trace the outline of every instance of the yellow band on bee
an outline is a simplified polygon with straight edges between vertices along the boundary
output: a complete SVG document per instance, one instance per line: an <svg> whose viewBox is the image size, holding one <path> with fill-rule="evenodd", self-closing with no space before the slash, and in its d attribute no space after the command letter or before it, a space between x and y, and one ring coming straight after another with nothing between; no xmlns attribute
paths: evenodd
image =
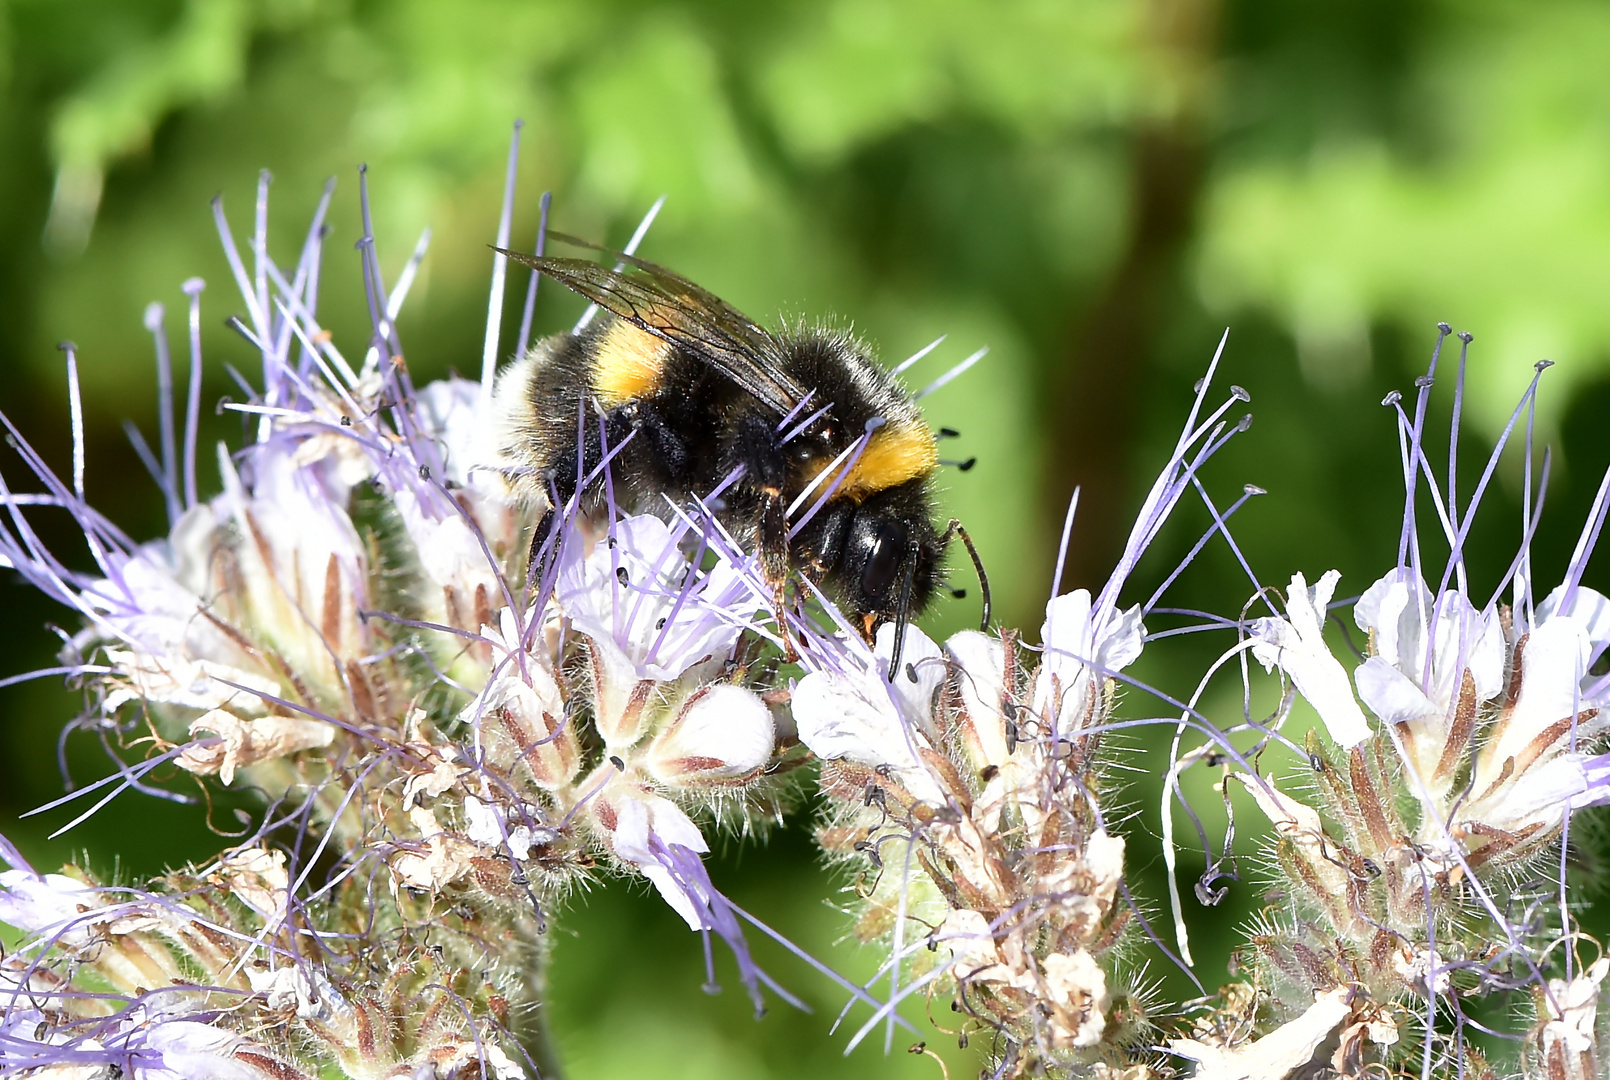
<svg viewBox="0 0 1610 1080"><path fill-rule="evenodd" d="M881 427L871 436L869 443L835 491L835 495L847 497L858 502L871 495L932 473L938 466L937 445L931 432L919 422Z"/></svg>
<svg viewBox="0 0 1610 1080"><path fill-rule="evenodd" d="M622 319L616 319L606 332L594 355L594 391L605 406L611 406L642 397L654 391L658 386L664 362L670 347L665 341Z"/></svg>

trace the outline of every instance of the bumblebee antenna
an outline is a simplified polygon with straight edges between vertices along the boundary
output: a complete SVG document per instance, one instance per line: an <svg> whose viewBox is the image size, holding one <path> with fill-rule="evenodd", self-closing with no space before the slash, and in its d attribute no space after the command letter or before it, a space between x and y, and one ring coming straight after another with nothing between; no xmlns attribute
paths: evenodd
<svg viewBox="0 0 1610 1080"><path fill-rule="evenodd" d="M909 623L911 597L917 560L920 553L920 544L913 538L907 549L901 592L896 613L893 642L886 681L892 683L900 670L900 664L903 652L904 640Z"/></svg>
<svg viewBox="0 0 1610 1080"><path fill-rule="evenodd" d="M987 574L978 552L969 534L958 519L952 517L941 539L941 544L946 545L953 536L959 536L963 543L975 568L979 581L982 600L982 613L980 631L988 632L991 618L991 592Z"/></svg>

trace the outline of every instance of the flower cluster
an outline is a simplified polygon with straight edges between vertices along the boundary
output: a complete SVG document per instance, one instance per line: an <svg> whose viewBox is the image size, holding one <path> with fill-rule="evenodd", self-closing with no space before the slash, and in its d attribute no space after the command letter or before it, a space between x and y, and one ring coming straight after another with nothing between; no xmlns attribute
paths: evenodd
<svg viewBox="0 0 1610 1080"><path fill-rule="evenodd" d="M315 317L328 190L293 267L268 257L266 176L247 260L218 208L219 230L248 316L231 322L262 359L260 386L234 408L254 432L243 450L218 449L221 492L204 500L197 485L202 283L188 282L189 388L179 420L163 310L148 311L164 398L157 451L134 439L169 508L168 536L139 544L88 505L75 353L66 347L75 440L72 478L65 480L0 416L40 491L1 486L0 561L81 618L55 669L87 693L92 723L115 750L113 775L41 809L94 797L74 823L130 789L177 800L233 788L248 828L215 858L140 884L101 881L82 866L41 874L0 838L0 921L23 936L0 961L0 1074L70 1079L523 1078L555 1072L542 1022L547 927L579 885L609 874L645 880L692 930L724 940L758 1012L767 993L797 1003L750 958L740 911L715 888L703 863L712 829L757 832L782 819L813 774L822 799L819 846L846 876L855 937L888 951L872 984L838 983L871 1011L850 1046L884 1026L886 1049L912 998L957 1015L956 1038L982 1046L994 1077L1242 1080L1495 1074L1468 1036L1472 999L1502 993L1530 1009L1518 1067L1550 1080L1603 1074L1607 959L1585 957L1564 880L1572 813L1609 802L1609 598L1582 583L1610 503L1608 474L1562 582L1537 596L1529 547L1536 524L1528 392L1467 499L1456 490L1458 407L1446 478L1430 468L1425 430L1436 357L1409 415L1396 395L1407 508L1396 562L1357 598L1337 604L1338 572L1292 576L1284 595L1259 587L1227 524L1258 488L1221 510L1200 478L1204 463L1248 426L1240 387L1208 409L1217 355L1111 576L1096 592L1056 585L1037 638L987 627L936 642L902 619L868 633L802 579L792 602L703 502L617 510L607 451L576 487L608 498L546 506L520 463L500 457L493 383L504 274L499 255L482 378L414 386L396 328L425 244L388 290L368 235L359 244L373 325L362 358L349 361ZM1225 805L1244 794L1272 824L1270 899L1238 961L1251 978L1196 1001L1187 1021L1142 990L1144 942L1188 969L1192 959L1176 900L1179 958L1153 933L1124 873L1140 837L1116 815L1115 748L1141 725L1176 732L1165 801L1191 765L1221 769ZM1511 433L1527 419L1521 551L1488 596L1475 592L1466 541ZM1269 614L1236 620L1158 607L1162 594L1214 536L1240 560ZM1139 562L1183 498L1195 492L1213 524L1144 603L1124 597ZM1238 638L1181 702L1137 680L1141 658L1177 683L1159 640L1205 630ZM1247 681L1240 721L1219 726L1207 715L1208 685L1235 660ZM34 519L67 513L88 546L81 566L45 546ZM1278 676L1281 702L1267 722L1252 719L1252 661ZM1347 605L1368 649L1349 665L1325 627ZM1424 559L1418 522L1430 508L1449 554L1439 569ZM1321 721L1300 744L1283 732L1299 696ZM1266 749L1296 750L1296 782L1264 774ZM1216 860L1196 892L1208 904L1230 873ZM1163 861L1176 868L1172 815L1165 805ZM1120 705L1161 701L1160 718Z"/></svg>
<svg viewBox="0 0 1610 1080"><path fill-rule="evenodd" d="M51 1068L49 1075L226 1076L522 1076L546 1067L537 1011L547 918L579 879L602 871L644 876L695 931L714 932L731 944L758 1010L766 978L750 960L736 913L712 885L700 858L709 848L697 818L744 827L778 817L790 795L775 710L753 689L770 669L758 569L728 544L711 549L708 518L593 517L562 506L546 576L527 577L537 508L526 504L489 446L491 401L480 384L455 379L413 388L394 326L422 249L388 296L368 241L362 244L376 325L363 361L350 364L313 316L327 192L296 267L284 271L266 255L266 178L248 273L220 211L219 223L251 320L236 327L262 353L263 388L239 410L257 429L245 450L218 453L223 492L205 501L195 491L201 283L189 283L192 379L183 438L165 409L161 459L148 455L171 512L169 537L133 543L84 502L81 432L68 485L10 428L43 494L2 493L11 517L0 538L3 561L85 620L69 643L63 666L90 688L100 720L143 760L119 764L109 797L174 769L258 794L263 808L248 836L207 866L185 868L141 889L104 887L86 874L38 875L13 851L0 885L0 917L33 943L8 958L2 1068ZM65 509L82 526L95 570L81 573L42 545L22 507ZM163 384L172 383L161 310L150 312Z"/></svg>
<svg viewBox="0 0 1610 1080"><path fill-rule="evenodd" d="M1013 633L960 632L940 647L916 629L907 633L901 670L889 671L893 627L884 627L872 649L841 633L833 662L818 664L792 691L792 708L801 741L824 761L821 784L831 818L818 835L824 850L864 866L856 881L858 938L890 941L891 1001L856 1036L864 1036L903 994L925 991L962 1015L961 1039L984 1032L1000 1060L997 1076L1106 1074L1149 1058L1152 1024L1134 975L1116 948L1136 914L1123 883L1125 839L1111 830L1103 814L1105 739L1113 729L1121 673L1140 657L1146 639L1142 605L1120 608L1116 599L1133 567L1182 496L1194 486L1200 465L1246 424L1226 425L1222 416L1246 397L1239 388L1207 418L1199 415L1211 379L1203 379L1185 432L1146 502L1118 567L1098 597L1080 587L1049 602L1037 649ZM902 964L912 967L911 982L901 990Z"/></svg>
<svg viewBox="0 0 1610 1080"><path fill-rule="evenodd" d="M1355 1075L1374 1062L1467 1070L1462 1075L1482 1075L1486 1063L1466 1036L1468 1001L1505 990L1533 989L1538 1017L1529 1052L1535 1076L1601 1076L1595 1012L1605 964L1581 965L1558 850L1573 810L1610 803L1610 755L1598 754L1610 681L1591 670L1610 644L1610 599L1580 583L1605 513L1608 475L1564 580L1540 599L1534 591L1529 546L1539 504L1528 501L1522 549L1488 598L1475 593L1463 548L1505 445L1501 439L1466 503L1459 503L1453 455L1445 478L1432 473L1425 447L1426 411L1437 363L1435 354L1411 417L1392 396L1401 429L1407 506L1398 563L1351 602L1353 623L1367 636L1367 652L1350 671L1325 640L1340 574L1326 571L1315 583L1293 574L1281 613L1252 620L1243 647L1313 707L1323 727L1307 736L1300 795L1250 771L1233 773L1275 829L1275 876L1287 900L1266 911L1248 949L1261 994L1240 997L1239 1022L1259 1012L1287 1022L1249 1041L1260 1025L1215 1019L1174 1049L1201 1063L1198 1076L1277 1075L1322 1059L1340 1075ZM1450 554L1431 585L1415 516L1429 502ZM1565 979L1543 979L1549 953L1563 945ZM1536 378L1510 421L1513 431L1536 395ZM1450 1020L1451 1038L1431 1035L1441 1016ZM1424 1027L1424 1041L1402 1039L1401 1031Z"/></svg>

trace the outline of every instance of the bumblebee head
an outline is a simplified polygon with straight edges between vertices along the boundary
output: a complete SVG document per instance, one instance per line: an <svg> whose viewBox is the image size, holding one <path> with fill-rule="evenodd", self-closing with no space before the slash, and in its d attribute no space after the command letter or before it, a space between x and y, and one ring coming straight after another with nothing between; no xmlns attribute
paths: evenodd
<svg viewBox="0 0 1610 1080"><path fill-rule="evenodd" d="M922 611L936 590L943 544L933 525L927 484L919 479L878 492L863 500L835 499L796 539L796 554L820 569L825 582L837 595L844 609L869 638L878 623Z"/></svg>

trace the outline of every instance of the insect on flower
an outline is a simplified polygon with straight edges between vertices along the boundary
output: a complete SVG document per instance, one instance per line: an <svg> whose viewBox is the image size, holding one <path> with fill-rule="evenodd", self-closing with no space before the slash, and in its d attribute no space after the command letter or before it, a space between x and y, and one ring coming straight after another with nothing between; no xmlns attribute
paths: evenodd
<svg viewBox="0 0 1610 1080"><path fill-rule="evenodd" d="M533 538L533 559L549 548L558 511L581 491L584 506L597 510L612 500L631 512L665 513L667 497L679 505L706 499L746 546L755 546L782 625L790 569L830 587L871 642L877 625L892 618L897 623L895 664L907 620L926 606L941 583L940 561L951 538L961 537L979 574L987 629L990 594L981 561L965 529L953 518L942 532L934 528L932 485L940 462L937 443L910 394L870 359L866 346L847 334L813 326L769 332L714 295L664 267L619 252L614 270L589 260L502 252L578 292L609 314L539 342L503 374L498 383L502 451L528 470L550 505ZM608 474L583 485L613 447L617 452ZM586 422L590 402L603 413L601 425ZM590 245L555 233L566 243Z"/></svg>

